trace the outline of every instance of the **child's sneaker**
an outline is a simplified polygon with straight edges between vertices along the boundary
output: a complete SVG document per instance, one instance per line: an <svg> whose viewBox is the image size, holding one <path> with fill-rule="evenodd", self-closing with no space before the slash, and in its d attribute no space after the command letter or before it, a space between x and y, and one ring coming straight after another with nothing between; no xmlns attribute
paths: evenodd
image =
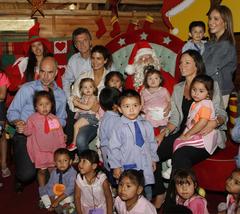
<svg viewBox="0 0 240 214"><path fill-rule="evenodd" d="M11 174L11 173L8 167L6 167L6 168L1 170L2 172L2 177L5 178L10 176Z"/></svg>
<svg viewBox="0 0 240 214"><path fill-rule="evenodd" d="M71 144L67 146L67 148L69 151L73 151L77 149L76 145L72 143Z"/></svg>

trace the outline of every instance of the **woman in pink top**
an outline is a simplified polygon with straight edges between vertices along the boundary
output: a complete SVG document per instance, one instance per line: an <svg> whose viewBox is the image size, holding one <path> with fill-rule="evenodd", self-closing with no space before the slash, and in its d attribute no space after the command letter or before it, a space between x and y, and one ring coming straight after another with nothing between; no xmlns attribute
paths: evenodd
<svg viewBox="0 0 240 214"><path fill-rule="evenodd" d="M38 181L40 188L46 184L46 180L45 175L48 168L54 167L54 153L56 149L66 146L64 140L64 135L63 130L59 121L57 117L53 114L55 110L55 105L54 96L52 91L39 91L34 94L33 102L36 113L34 113L28 118L26 126L24 133L27 137L27 150L29 154L31 160L35 165L38 170Z"/></svg>
<svg viewBox="0 0 240 214"><path fill-rule="evenodd" d="M4 132L6 120L5 101L7 90L7 89L9 86L9 81L7 77L4 73L0 71L0 134L1 152L1 167L2 177L6 177L10 176L11 173L7 166L7 161L6 163L7 157L7 144L6 137Z"/></svg>
<svg viewBox="0 0 240 214"><path fill-rule="evenodd" d="M162 79L160 72L152 67L153 66L149 66L146 68L146 72L144 80L144 84L145 88L141 90L141 96L143 108L142 109L145 115L145 119L149 121L151 123L155 130L155 134L158 134L161 129L165 127L167 125L168 121L168 116L170 115L164 115L164 110L169 108L170 106L170 95L167 89L163 87L161 87Z"/></svg>

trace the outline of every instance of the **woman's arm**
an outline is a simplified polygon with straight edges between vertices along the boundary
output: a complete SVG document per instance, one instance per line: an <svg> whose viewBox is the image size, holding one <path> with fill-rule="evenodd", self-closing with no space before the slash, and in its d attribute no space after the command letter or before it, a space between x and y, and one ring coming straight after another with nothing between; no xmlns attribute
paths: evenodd
<svg viewBox="0 0 240 214"><path fill-rule="evenodd" d="M81 191L77 184L75 183L74 199L74 201L75 205L77 213L78 214L82 214L81 205Z"/></svg>
<svg viewBox="0 0 240 214"><path fill-rule="evenodd" d="M97 101L96 97L93 96L89 98L86 104L81 102L80 102L79 98L73 98L73 102L74 106L80 109L85 110L90 110Z"/></svg>
<svg viewBox="0 0 240 214"><path fill-rule="evenodd" d="M112 214L113 212L113 200L110 188L109 183L107 180L107 178L103 183L103 185L102 185L106 201L107 213L108 214Z"/></svg>

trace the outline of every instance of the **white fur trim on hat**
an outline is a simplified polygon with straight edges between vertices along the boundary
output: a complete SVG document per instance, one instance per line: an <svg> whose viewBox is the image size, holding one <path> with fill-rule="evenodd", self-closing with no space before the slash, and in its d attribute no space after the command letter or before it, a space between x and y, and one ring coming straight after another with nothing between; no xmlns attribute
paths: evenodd
<svg viewBox="0 0 240 214"><path fill-rule="evenodd" d="M133 75L135 72L135 70L134 65L127 65L125 69L125 73L129 75Z"/></svg>

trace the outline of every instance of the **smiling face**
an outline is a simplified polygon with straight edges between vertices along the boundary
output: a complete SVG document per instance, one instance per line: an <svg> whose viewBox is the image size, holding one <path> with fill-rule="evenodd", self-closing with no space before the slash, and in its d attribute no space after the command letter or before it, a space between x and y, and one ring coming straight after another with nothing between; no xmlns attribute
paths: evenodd
<svg viewBox="0 0 240 214"><path fill-rule="evenodd" d="M226 25L222 17L221 18L221 14L216 10L214 10L210 13L208 23L210 33L215 34L215 35L217 39L221 37L220 36L225 32Z"/></svg>
<svg viewBox="0 0 240 214"><path fill-rule="evenodd" d="M195 62L192 57L188 54L186 53L181 56L179 68L180 68L180 71L182 76L187 78L188 77L194 78L196 76L197 72L197 68Z"/></svg>
<svg viewBox="0 0 240 214"><path fill-rule="evenodd" d="M37 42L33 42L31 45L31 49L34 54L36 57L39 56L43 56L44 48L44 47L41 41L35 41Z"/></svg>
<svg viewBox="0 0 240 214"><path fill-rule="evenodd" d="M52 107L52 103L51 102L47 97L43 96L41 97L39 97L36 103L36 107L35 107L37 112L42 115L46 116L47 115L51 112Z"/></svg>
<svg viewBox="0 0 240 214"><path fill-rule="evenodd" d="M190 198L194 195L196 186L193 182L191 178L189 176L186 181L187 182L181 183L177 183L175 187L176 187L176 191L178 195L179 195L181 199L186 200Z"/></svg>
<svg viewBox="0 0 240 214"><path fill-rule="evenodd" d="M139 99L135 97L124 97L126 98L122 99L119 109L119 113L120 112L127 118L131 120L135 120L138 116L140 112L142 107Z"/></svg>
<svg viewBox="0 0 240 214"><path fill-rule="evenodd" d="M101 53L97 52L93 52L95 53L92 53L91 60L92 67L94 71L100 70L104 69L104 65L107 63L107 59L104 59L104 57Z"/></svg>
<svg viewBox="0 0 240 214"><path fill-rule="evenodd" d="M194 82L193 86L191 88L191 97L193 98L195 102L198 102L208 98L209 96L209 94L204 84L200 82Z"/></svg>
<svg viewBox="0 0 240 214"><path fill-rule="evenodd" d="M193 27L189 35L191 36L189 37L192 37L193 42L198 43L201 41L204 36L205 33L203 28L199 26L195 26L197 27Z"/></svg>
<svg viewBox="0 0 240 214"><path fill-rule="evenodd" d="M137 200L139 195L140 195L143 190L143 188L141 186L137 185L130 180L129 177L125 176L120 182L118 186L118 193L120 198L124 201L131 201Z"/></svg>

